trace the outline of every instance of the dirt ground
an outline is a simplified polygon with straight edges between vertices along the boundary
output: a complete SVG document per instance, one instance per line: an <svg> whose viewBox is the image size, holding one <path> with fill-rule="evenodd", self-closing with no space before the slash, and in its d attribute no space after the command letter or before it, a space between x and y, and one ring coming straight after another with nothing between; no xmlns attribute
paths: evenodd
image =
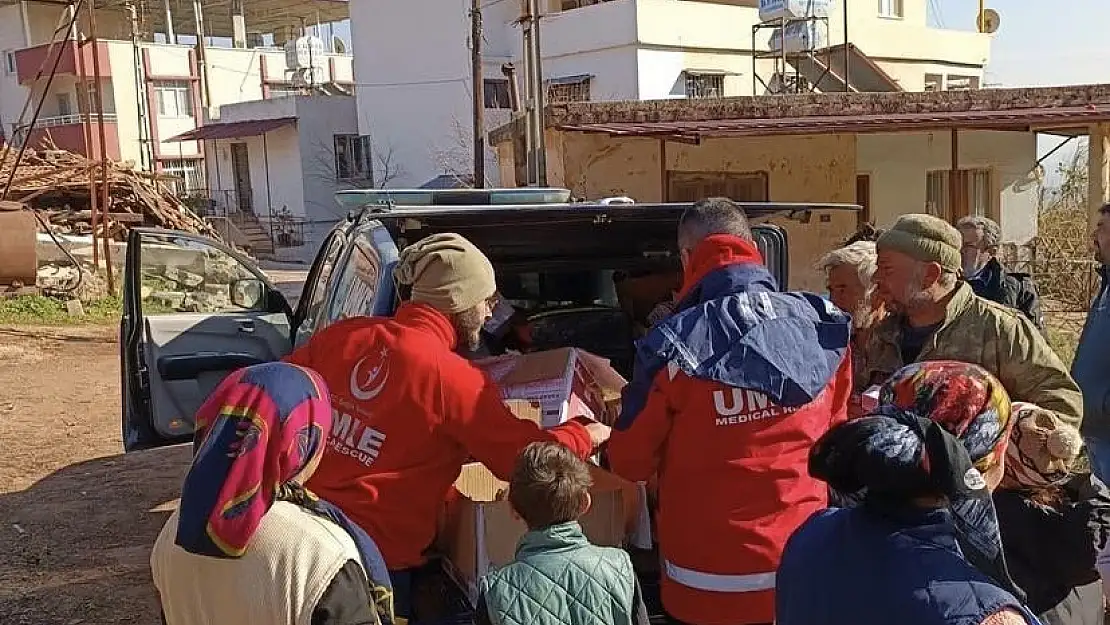
<svg viewBox="0 0 1110 625"><path fill-rule="evenodd" d="M58 328L0 327L0 623L7 625L65 625L134 623L156 625L159 621L158 604L148 568L149 549L175 502L188 459L188 447L178 447L122 456L119 389L119 364L114 327Z"/></svg>

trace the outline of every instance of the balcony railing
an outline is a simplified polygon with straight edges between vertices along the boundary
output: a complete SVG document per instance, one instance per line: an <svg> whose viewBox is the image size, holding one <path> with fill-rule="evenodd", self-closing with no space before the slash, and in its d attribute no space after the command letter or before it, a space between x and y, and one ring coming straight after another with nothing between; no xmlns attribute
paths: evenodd
<svg viewBox="0 0 1110 625"><path fill-rule="evenodd" d="M48 128L54 128L87 123L94 123L98 118L97 114L78 113L78 114L63 115L40 118L36 121L33 130L42 130ZM32 129L28 123L20 126L13 125L12 138L13 145L19 146L25 141L28 134ZM101 117L105 123L117 123L118 119L116 113L106 113Z"/></svg>

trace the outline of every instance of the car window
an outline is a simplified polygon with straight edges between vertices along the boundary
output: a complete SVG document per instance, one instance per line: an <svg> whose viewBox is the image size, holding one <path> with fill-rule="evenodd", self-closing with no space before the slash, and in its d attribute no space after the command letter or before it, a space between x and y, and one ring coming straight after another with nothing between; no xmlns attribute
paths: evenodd
<svg viewBox="0 0 1110 625"><path fill-rule="evenodd" d="M345 237L337 235L330 238L327 248L320 257L320 269L308 295L309 299L305 309L305 316L298 329L297 343L299 344L313 333L326 326L327 318L323 313L328 294L331 292L331 285L335 267L346 241Z"/></svg>
<svg viewBox="0 0 1110 625"><path fill-rule="evenodd" d="M262 311L266 303L266 285L249 267L230 254L204 241L167 233L143 233L140 238L140 293L143 316L178 313L209 313Z"/></svg>
<svg viewBox="0 0 1110 625"><path fill-rule="evenodd" d="M358 233L335 284L335 292L327 318L329 323L352 317L373 314L373 307L381 276L382 259L374 245L371 230L365 230Z"/></svg>

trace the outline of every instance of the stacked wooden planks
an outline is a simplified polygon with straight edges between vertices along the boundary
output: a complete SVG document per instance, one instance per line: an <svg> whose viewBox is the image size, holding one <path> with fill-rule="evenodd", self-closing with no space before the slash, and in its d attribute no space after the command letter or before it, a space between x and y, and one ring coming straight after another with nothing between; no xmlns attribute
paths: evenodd
<svg viewBox="0 0 1110 625"><path fill-rule="evenodd" d="M92 232L92 204L90 200L90 174L95 179L98 197L97 220L97 235L102 236L105 231L114 239L123 240L129 227L140 225L186 231L219 239L216 230L181 202L162 182L173 177L137 170L127 164L94 161L80 155L58 149L47 140L41 150L26 150L5 199L23 203L40 212L58 232L88 234ZM0 194L9 178L16 157L14 148L0 162ZM107 167L109 206L105 207L99 204L102 167Z"/></svg>

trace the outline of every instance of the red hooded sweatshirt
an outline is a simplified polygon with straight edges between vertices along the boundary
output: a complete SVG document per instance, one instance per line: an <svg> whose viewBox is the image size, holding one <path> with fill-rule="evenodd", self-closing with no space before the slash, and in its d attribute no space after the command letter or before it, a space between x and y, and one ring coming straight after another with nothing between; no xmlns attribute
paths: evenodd
<svg viewBox="0 0 1110 625"><path fill-rule="evenodd" d="M684 278L678 315L651 334L641 344L636 369L607 449L612 470L627 479L643 482L657 475L659 495L656 529L663 565L661 585L663 606L670 616L692 625L736 625L774 622L775 575L787 538L811 515L827 506L826 485L807 474L809 447L834 424L844 421L852 385L848 319L816 296L778 293L754 243L736 237L716 235L696 247ZM771 391L752 390L759 384L782 389L790 376L803 380L787 406L776 402ZM817 325L835 335L828 348L815 339L809 349L794 347L792 341L809 335ZM712 376L756 381L743 389L714 380ZM700 362L692 375L677 361ZM663 351L652 367L642 362ZM666 353L676 336L682 347Z"/></svg>
<svg viewBox="0 0 1110 625"><path fill-rule="evenodd" d="M532 422L516 418L503 403L498 387L479 370L454 352L457 336L447 316L423 304L404 304L393 318L360 317L341 321L321 331L286 360L318 371L328 385L333 405L333 426L321 464L307 486L322 498L338 506L375 540L390 570L400 570L423 564L425 550L434 540L438 514L463 465L472 456L498 477L507 481L520 451L533 441L558 441L585 459L592 453L592 442L584 426L573 422L545 431Z"/></svg>

